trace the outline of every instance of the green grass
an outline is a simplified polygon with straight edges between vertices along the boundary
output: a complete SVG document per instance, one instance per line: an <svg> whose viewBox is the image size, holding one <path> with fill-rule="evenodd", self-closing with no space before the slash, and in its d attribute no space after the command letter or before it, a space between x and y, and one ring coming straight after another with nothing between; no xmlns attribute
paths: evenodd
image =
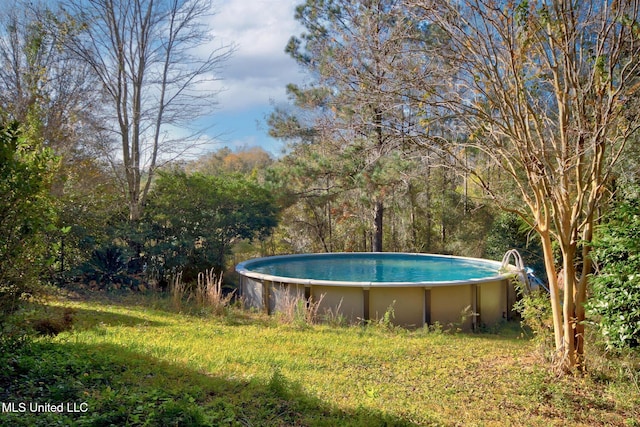
<svg viewBox="0 0 640 427"><path fill-rule="evenodd" d="M535 358L536 344L523 335L518 324L506 324L495 334L449 334L424 330L410 331L373 326L361 327L302 326L278 322L276 318L234 310L223 317L171 312L169 300L141 296L119 300L53 302L43 309L54 318L63 306L75 309L74 327L54 337L42 337L15 349L6 347L1 355L0 402L86 403L87 413L0 413L0 425L157 425L300 426L487 425L541 426L556 425L640 425L640 401L639 376L618 367L583 377L556 378Z"/></svg>

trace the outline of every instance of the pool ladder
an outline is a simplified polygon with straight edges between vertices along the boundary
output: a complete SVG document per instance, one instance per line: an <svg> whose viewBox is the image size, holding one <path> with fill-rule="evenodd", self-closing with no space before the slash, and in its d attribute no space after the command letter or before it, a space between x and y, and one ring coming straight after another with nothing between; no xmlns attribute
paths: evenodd
<svg viewBox="0 0 640 427"><path fill-rule="evenodd" d="M514 271L515 274L518 281L523 285L524 289L528 294L532 289L532 285L530 279L530 275L519 252L515 249L511 249L505 253L502 260L501 271ZM510 261L513 257L513 264L510 264ZM536 282L536 286L538 285Z"/></svg>

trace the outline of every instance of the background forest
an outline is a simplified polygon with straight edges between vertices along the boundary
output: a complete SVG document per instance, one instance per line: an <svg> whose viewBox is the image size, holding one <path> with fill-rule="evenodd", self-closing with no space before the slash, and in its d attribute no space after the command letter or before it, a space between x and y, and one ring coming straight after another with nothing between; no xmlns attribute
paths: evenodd
<svg viewBox="0 0 640 427"><path fill-rule="evenodd" d="M451 22L433 19L438 8L425 1L306 1L296 11L305 33L293 36L286 50L309 73L310 83L306 87L289 86L290 106L278 106L266 120L271 135L287 143L284 152L276 158L260 148L220 149L193 158L180 155L198 146L200 133L193 130L188 137L172 138L169 128L183 126L215 106L215 94L202 89L233 52L232 46L222 47L205 58L193 56L194 49L206 41L209 33L198 24L209 4L203 1L151 2L132 0L118 2L65 0L60 11L33 2L9 9L0 22L0 236L0 308L3 317L15 311L22 300L45 290L47 285L101 289L164 290L178 273L188 282L210 268L223 274L229 286L234 286L233 265L249 257L289 253L355 251L425 252L500 259L507 250L517 248L539 277L549 278L540 236L540 221L522 209L522 179L538 175L555 181L556 165L541 164L555 154L546 144L539 158L531 157L520 167L509 158L501 163L477 141L530 141L499 121L497 112L479 125L487 110L497 111L506 103L488 83L497 79L452 60L469 41L459 41ZM617 335L616 344L640 345L640 314L633 304L638 301L637 257L640 171L637 132L639 69L619 64L638 60L638 4L626 1L627 12L618 19L619 46L604 46L622 58L614 64L612 52L588 59L586 73L600 77L574 102L592 108L605 87L623 87L608 123L592 132L589 122L578 133L609 136L624 128L624 137L611 137L611 148L592 156L617 160L605 163L593 204L579 202L596 228L593 239L574 234L575 265L585 265L582 249L596 241L593 271L611 269L594 283L592 310L600 316L623 310L631 314L621 325L609 324L609 336ZM517 35L532 46L541 22L565 22L563 11L550 12L536 2L522 1L503 9L504 21L521 29ZM540 86L533 80L523 86L540 96L517 95L548 114L540 122L558 121L555 97L556 89L543 69ZM455 94L481 103L461 120L449 95L466 82L468 86ZM566 247L561 237L553 241L554 267L566 272ZM467 6L488 23L496 16L482 14L491 4L470 1ZM600 305L616 287L626 296L615 305ZM552 127L540 139L547 141L561 132ZM539 65L540 58L527 58L520 66ZM525 89L503 86L503 93ZM457 84L446 76L457 75ZM562 166L573 160L562 157Z"/></svg>

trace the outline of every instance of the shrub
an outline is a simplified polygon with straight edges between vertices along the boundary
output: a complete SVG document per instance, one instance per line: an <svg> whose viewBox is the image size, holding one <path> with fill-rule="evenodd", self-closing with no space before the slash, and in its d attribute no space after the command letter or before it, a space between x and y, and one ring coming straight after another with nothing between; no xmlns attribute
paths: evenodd
<svg viewBox="0 0 640 427"><path fill-rule="evenodd" d="M513 307L520 315L522 319L521 322L524 327L531 331L542 348L543 354L548 349L553 348L553 322L551 305L548 293L540 288L531 292L525 292L523 285L516 280L516 288L520 297Z"/></svg>
<svg viewBox="0 0 640 427"><path fill-rule="evenodd" d="M46 233L55 229L56 209L49 195L49 189L56 161L51 151L25 133L17 123L6 124L0 123L0 323L6 320L8 314L16 311L24 300L42 291L40 280L50 260L49 248L46 239Z"/></svg>
<svg viewBox="0 0 640 427"><path fill-rule="evenodd" d="M114 245L110 245L105 247L94 250L90 258L81 268L82 271L87 279L95 281L99 284L101 288L120 284L132 285L137 284L137 280L128 274L128 266L126 257L124 251L119 247Z"/></svg>
<svg viewBox="0 0 640 427"><path fill-rule="evenodd" d="M226 258L236 241L244 239L265 238L277 224L277 206L271 193L253 179L238 175L210 176L199 174L188 175L182 172L160 173L149 198L145 211L146 233L143 249L147 254L150 267L165 277L180 270L187 283L196 282L199 272L212 268L217 272L223 271L226 264Z"/></svg>
<svg viewBox="0 0 640 427"><path fill-rule="evenodd" d="M591 296L586 307L595 327L604 337L609 348L640 347L640 197L633 195L618 205L611 214L607 223L599 229L594 245L593 257L600 269L591 281Z"/></svg>

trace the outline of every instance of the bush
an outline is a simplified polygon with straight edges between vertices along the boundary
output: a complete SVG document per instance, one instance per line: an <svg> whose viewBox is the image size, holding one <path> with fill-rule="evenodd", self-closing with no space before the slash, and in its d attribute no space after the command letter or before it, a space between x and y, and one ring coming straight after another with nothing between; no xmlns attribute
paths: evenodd
<svg viewBox="0 0 640 427"><path fill-rule="evenodd" d="M165 279L179 271L183 273L185 282L195 282L199 272L213 268L217 273L224 271L226 258L235 242L244 239L265 238L277 224L278 209L271 193L254 180L240 175L210 176L199 174L188 175L182 172L160 173L148 200L144 219L147 226L144 251L148 254L149 267Z"/></svg>
<svg viewBox="0 0 640 427"><path fill-rule="evenodd" d="M49 194L49 190L55 159L51 152L36 141L27 138L19 125L15 123L7 125L0 123L0 324L4 321L7 315L17 310L22 302L41 291L40 276L45 271L50 260L46 237L47 232L54 230L56 213Z"/></svg>
<svg viewBox="0 0 640 427"><path fill-rule="evenodd" d="M640 347L640 198L637 194L629 197L617 206L609 217L608 222L598 230L597 238L594 243L594 259L599 268L598 273L591 280L591 296L586 307L595 327L604 337L609 348Z"/></svg>
<svg viewBox="0 0 640 427"><path fill-rule="evenodd" d="M137 280L128 274L128 265L126 256L121 247L110 245L103 248L100 248L93 251L90 259L83 265L81 269L86 278L91 281L95 281L101 288L119 284L132 285L137 284Z"/></svg>
<svg viewBox="0 0 640 427"><path fill-rule="evenodd" d="M554 348L553 327L553 323L551 303L547 292L540 288L530 292L526 292L523 286L520 282L516 281L516 286L519 297L513 308L520 314L522 326L530 330L539 345L543 355L547 355L549 349Z"/></svg>

